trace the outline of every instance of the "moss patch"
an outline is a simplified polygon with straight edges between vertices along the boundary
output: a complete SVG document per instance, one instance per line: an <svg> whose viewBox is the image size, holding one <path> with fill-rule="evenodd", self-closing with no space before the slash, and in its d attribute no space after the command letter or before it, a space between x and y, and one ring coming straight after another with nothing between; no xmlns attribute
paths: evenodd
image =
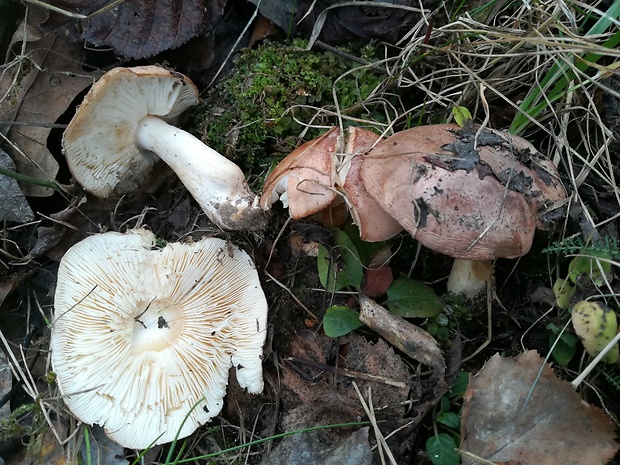
<svg viewBox="0 0 620 465"><path fill-rule="evenodd" d="M386 120L379 107L363 104L385 77L369 67L364 67L354 61L330 52L317 52L304 50L305 43L299 39L288 45L266 43L255 49L245 51L240 57L231 75L209 92L203 104L197 107L193 115L193 129L203 141L240 165L246 170L252 173L264 172L272 163L273 156L286 155L298 142L298 137L306 123L325 126L337 124L333 91L337 96L341 114L380 122ZM370 62L376 61L376 50L370 45L349 52ZM311 129L304 135L307 140L319 135L320 129Z"/></svg>

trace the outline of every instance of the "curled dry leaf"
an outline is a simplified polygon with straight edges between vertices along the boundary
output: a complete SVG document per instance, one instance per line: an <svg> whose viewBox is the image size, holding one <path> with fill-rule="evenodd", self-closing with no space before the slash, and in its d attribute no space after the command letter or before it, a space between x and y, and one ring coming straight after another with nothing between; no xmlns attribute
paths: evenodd
<svg viewBox="0 0 620 465"><path fill-rule="evenodd" d="M534 351L528 351L515 358L502 358L498 354L492 357L478 374L472 378L465 394L461 428L461 450L495 463L513 461L522 465L603 465L614 456L620 445L615 441L614 422L599 408L585 403L569 384L556 377L549 365L544 366L541 377L536 379L544 360ZM463 456L463 465L470 465L479 463L471 457Z"/></svg>

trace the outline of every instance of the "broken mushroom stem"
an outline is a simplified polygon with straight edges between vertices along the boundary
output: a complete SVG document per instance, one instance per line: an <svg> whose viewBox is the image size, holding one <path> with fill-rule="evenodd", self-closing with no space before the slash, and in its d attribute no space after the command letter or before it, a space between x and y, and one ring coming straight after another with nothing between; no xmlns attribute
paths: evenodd
<svg viewBox="0 0 620 465"><path fill-rule="evenodd" d="M160 118L148 115L139 122L134 136L136 143L141 149L153 152L171 168L213 222L225 229L243 229L251 225L255 227L257 223L264 223L267 217L259 205L259 198L250 190L245 177L239 166L208 146L192 135L167 123Z"/></svg>

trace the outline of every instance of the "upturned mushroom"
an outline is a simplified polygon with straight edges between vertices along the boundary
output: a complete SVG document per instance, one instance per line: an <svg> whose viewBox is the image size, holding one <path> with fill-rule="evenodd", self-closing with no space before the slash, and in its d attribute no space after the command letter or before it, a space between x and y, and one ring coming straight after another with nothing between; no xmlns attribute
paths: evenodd
<svg viewBox="0 0 620 465"><path fill-rule="evenodd" d="M368 241L381 241L392 237L403 229L366 191L359 174L362 161L366 153L372 148L380 137L373 132L364 128L349 127L343 132L336 126L321 136L303 144L283 159L269 175L266 180L260 202L263 209L268 211L279 198L293 219L300 219L345 204L353 221L359 227L361 239Z"/></svg>
<svg viewBox="0 0 620 465"><path fill-rule="evenodd" d="M448 289L471 297L477 294L490 276L490 261L498 257L513 258L526 254L531 246L536 226L547 228L553 223L553 209L566 195L555 167L523 139L496 131L482 130L469 126L462 128L456 125L443 124L417 127L397 133L383 141L364 158L360 174L370 195L413 236L426 247L457 259L448 282Z"/></svg>
<svg viewBox="0 0 620 465"><path fill-rule="evenodd" d="M155 247L155 235L140 228L124 234L113 232L92 236L71 247L60 263L54 302L55 308L51 338L52 364L61 393L70 411L82 422L101 425L109 437L125 447L139 449L185 437L221 411L230 369L235 366L238 383L252 393L260 393L263 388L261 356L266 332L267 303L254 265L246 253L220 239L210 238L187 244L175 243L160 249Z"/></svg>
<svg viewBox="0 0 620 465"><path fill-rule="evenodd" d="M132 192L140 185L158 160L163 160L177 175L211 220L223 229L257 229L265 225L266 217L258 203L258 197L250 190L243 173L237 165L203 143L192 135L173 126L184 111L198 102L198 91L192 82L183 75L158 66L141 66L130 68L114 68L96 82L85 97L63 135L62 145L71 173L86 191L103 198Z"/></svg>

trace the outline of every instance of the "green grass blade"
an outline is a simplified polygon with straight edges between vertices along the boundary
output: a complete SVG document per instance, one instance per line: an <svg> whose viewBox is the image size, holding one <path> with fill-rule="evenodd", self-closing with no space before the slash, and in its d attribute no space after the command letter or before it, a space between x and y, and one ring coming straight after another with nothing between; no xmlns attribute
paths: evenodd
<svg viewBox="0 0 620 465"><path fill-rule="evenodd" d="M603 55L599 53L590 53L583 57L570 55L563 57L552 66L542 80L540 86L533 88L520 105L519 110L508 130L514 134L519 134L535 119L555 102L564 96L568 90L572 90L576 88L568 89L569 84L576 76L576 72L584 72L600 60ZM620 16L620 1L616 1L597 21L586 33L585 37L604 33ZM602 48L613 49L620 43L620 30L602 44ZM550 87L551 89L548 95L544 95ZM581 85L589 81L585 80Z"/></svg>

